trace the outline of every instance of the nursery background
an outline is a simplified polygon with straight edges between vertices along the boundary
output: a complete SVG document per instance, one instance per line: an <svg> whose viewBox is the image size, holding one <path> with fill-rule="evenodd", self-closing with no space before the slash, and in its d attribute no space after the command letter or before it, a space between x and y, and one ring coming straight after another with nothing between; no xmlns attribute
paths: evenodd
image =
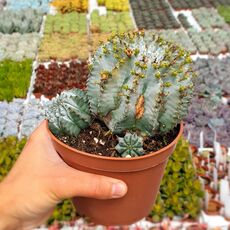
<svg viewBox="0 0 230 230"><path fill-rule="evenodd" d="M230 0L88 0L0 0L0 182L4 178L11 168L19 155L29 135L45 117L45 109L51 99L64 90L74 88L85 89L88 75L87 63L93 52L100 43L116 32L120 33L137 29L151 30L171 41L175 42L190 51L198 77L196 81L195 93L185 123L184 137L180 139L176 149L168 163L157 200L150 214L144 220L123 229L230 229L230 223L230 112ZM79 216L69 200L65 200L57 206L52 216L41 229L106 229L102 226L95 226ZM110 229L122 229L122 227L111 227Z"/></svg>

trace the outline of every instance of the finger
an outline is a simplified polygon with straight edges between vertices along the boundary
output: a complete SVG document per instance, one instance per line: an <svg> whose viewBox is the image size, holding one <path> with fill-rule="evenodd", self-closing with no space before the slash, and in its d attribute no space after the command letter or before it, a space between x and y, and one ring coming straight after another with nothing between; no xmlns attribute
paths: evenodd
<svg viewBox="0 0 230 230"><path fill-rule="evenodd" d="M125 183L119 180L103 176L83 172L67 167L63 172L61 177L54 179L53 191L56 196L58 200L67 198L71 198L77 196L88 197L100 199L104 199L119 198L125 195L127 191L127 187Z"/></svg>
<svg viewBox="0 0 230 230"><path fill-rule="evenodd" d="M50 141L50 137L48 132L47 131L47 123L44 119L44 121L42 121L30 136L30 138L28 138L32 141L34 140L36 141L38 139L42 139L42 140L44 139Z"/></svg>

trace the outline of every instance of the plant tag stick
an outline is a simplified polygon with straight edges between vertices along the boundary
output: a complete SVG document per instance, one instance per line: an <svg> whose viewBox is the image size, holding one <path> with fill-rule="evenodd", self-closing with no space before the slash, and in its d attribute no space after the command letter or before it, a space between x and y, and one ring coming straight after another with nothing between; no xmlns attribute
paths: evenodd
<svg viewBox="0 0 230 230"><path fill-rule="evenodd" d="M216 168L214 166L213 171L213 176L214 186L214 190L216 190L217 192L218 186L218 172Z"/></svg>
<svg viewBox="0 0 230 230"><path fill-rule="evenodd" d="M204 147L204 142L203 131L201 131L200 134L200 149L202 150Z"/></svg>
<svg viewBox="0 0 230 230"><path fill-rule="evenodd" d="M222 152L221 148L220 143L215 141L214 144L215 158L216 162L216 166L218 169L220 161L221 160Z"/></svg>

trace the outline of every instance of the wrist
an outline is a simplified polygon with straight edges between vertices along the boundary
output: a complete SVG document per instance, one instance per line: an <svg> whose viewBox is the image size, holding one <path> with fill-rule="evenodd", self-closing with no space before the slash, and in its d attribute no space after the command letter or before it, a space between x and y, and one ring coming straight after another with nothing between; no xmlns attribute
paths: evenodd
<svg viewBox="0 0 230 230"><path fill-rule="evenodd" d="M9 185L4 183L0 183L0 223L0 230L3 230L8 229L6 230L16 229L19 227L19 223L17 219L15 218L13 213L12 206L14 204L13 197L11 194L12 188L9 188Z"/></svg>

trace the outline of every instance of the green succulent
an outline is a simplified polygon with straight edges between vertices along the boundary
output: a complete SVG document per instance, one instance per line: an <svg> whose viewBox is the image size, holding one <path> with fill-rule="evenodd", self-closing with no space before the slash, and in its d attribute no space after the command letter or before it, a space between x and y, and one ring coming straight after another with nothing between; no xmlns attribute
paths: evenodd
<svg viewBox="0 0 230 230"><path fill-rule="evenodd" d="M142 147L143 143L143 141L142 137L137 136L137 134L135 133L133 134L129 133L125 133L127 134L123 137L125 138L118 138L119 142L115 148L120 153L122 157L134 157L139 156L144 154L144 151Z"/></svg>
<svg viewBox="0 0 230 230"><path fill-rule="evenodd" d="M175 150L169 159L160 188L160 192L157 198L156 202L150 215L153 220L157 222L166 217L180 216L182 217L187 215L191 218L196 218L199 214L201 210L202 206L202 200L204 193L200 182L197 177L195 168L194 168L190 151L189 144L185 139L181 138L178 142L177 146Z"/></svg>
<svg viewBox="0 0 230 230"><path fill-rule="evenodd" d="M138 31L125 33L112 36L106 43L101 45L95 53L90 64L90 72L87 84L87 92L82 92L79 90L65 92L53 100L48 112L48 119L53 132L77 136L82 129L88 126L91 120L90 116L103 121L113 134L123 135L127 132L136 133L132 137L134 144L137 144L134 140L138 140L138 148L142 139L136 136L152 136L156 134L163 134L168 132L177 126L187 113L188 107L192 96L194 75L191 65L192 61L188 52L173 43L163 40L160 36L156 35L151 32ZM134 156L143 154L141 149L131 152L127 150L123 152L120 144L116 147L124 157L129 153ZM120 139L120 143L126 143L127 135L124 140Z"/></svg>
<svg viewBox="0 0 230 230"><path fill-rule="evenodd" d="M0 94L0 101L4 100L9 101L7 102L12 101L14 97L18 98L22 98L26 97L27 91L30 83L30 79L32 71L32 60L30 59L25 59L25 60L18 62L7 60L0 62L0 89L1 87Z"/></svg>
<svg viewBox="0 0 230 230"><path fill-rule="evenodd" d="M116 134L120 134L124 131L130 130L138 132L142 135L146 135L150 136L156 133L165 133L173 129L181 120L186 115L193 89L193 78L194 74L191 67L191 59L188 52L178 46L164 40L151 32L142 32L131 32L114 36L106 43L100 46L94 55L91 66L91 71L89 76L87 93L92 113L102 119L112 132Z"/></svg>
<svg viewBox="0 0 230 230"><path fill-rule="evenodd" d="M80 133L81 129L85 128L90 124L91 120L90 112L87 98L85 92L78 89L72 89L74 90L65 91L61 94L57 96L53 99L46 112L46 116L49 121L49 127L54 134L67 134L71 135L76 136Z"/></svg>

